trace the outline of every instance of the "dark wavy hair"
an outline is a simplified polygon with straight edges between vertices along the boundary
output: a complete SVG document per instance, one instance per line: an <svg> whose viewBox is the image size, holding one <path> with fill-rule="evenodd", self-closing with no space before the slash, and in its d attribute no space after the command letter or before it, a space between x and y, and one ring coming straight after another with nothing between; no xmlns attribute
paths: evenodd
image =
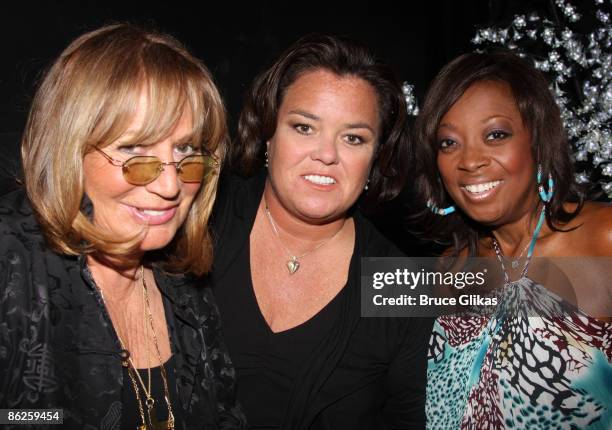
<svg viewBox="0 0 612 430"><path fill-rule="evenodd" d="M425 205L430 198L437 207L445 207L454 204L445 190L439 175L437 164L437 155L439 148L437 140L437 131L442 118L467 89L477 82L486 81L504 82L509 85L523 121L531 133L531 145L533 160L542 166L544 179L551 174L555 182L555 190L551 201L547 203L546 222L550 228L557 231L578 214L582 207L584 199L582 191L574 181L574 173L567 138L558 107L550 91L547 79L527 61L508 51L499 50L489 53L469 53L460 56L443 67L430 86L415 125L414 154L418 168L415 186L421 210L411 219L422 227L421 234L443 244L454 244L455 254L467 247L471 256L476 254L479 236L490 234L485 227L471 220L458 207L456 212L446 216L434 215ZM578 205L575 211L569 213L564 207L564 202L577 201Z"/></svg>
<svg viewBox="0 0 612 430"><path fill-rule="evenodd" d="M245 176L249 176L264 165L265 142L274 135L277 124L277 115L284 96L290 85L306 72L317 70L328 70L341 77L347 76L360 78L372 85L377 94L379 115L381 119L379 146L375 156L370 178L368 200L380 202L392 199L398 195L405 181L410 146L408 142L409 134L406 128L407 108L400 84L389 67L379 61L364 47L346 39L327 35L311 34L300 39L279 56L275 63L257 77L247 95L239 120L237 138L230 150L228 159L231 168Z"/></svg>

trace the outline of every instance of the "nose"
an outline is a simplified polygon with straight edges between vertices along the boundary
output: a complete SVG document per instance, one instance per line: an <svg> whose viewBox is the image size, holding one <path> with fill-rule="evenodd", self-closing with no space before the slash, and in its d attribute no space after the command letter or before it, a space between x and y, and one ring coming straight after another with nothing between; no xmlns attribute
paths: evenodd
<svg viewBox="0 0 612 430"><path fill-rule="evenodd" d="M462 151L459 166L458 166L460 170L464 170L469 172L473 172L489 164L489 158L484 150L476 145L466 144Z"/></svg>
<svg viewBox="0 0 612 430"><path fill-rule="evenodd" d="M162 170L157 178L153 181L145 186L148 191L168 200L171 200L176 198L180 192L181 183L178 175L176 163L165 163L160 166Z"/></svg>
<svg viewBox="0 0 612 430"><path fill-rule="evenodd" d="M335 136L321 136L321 139L317 142L317 146L313 151L311 157L313 160L317 160L327 165L337 164L339 158L338 153L338 149L336 140Z"/></svg>

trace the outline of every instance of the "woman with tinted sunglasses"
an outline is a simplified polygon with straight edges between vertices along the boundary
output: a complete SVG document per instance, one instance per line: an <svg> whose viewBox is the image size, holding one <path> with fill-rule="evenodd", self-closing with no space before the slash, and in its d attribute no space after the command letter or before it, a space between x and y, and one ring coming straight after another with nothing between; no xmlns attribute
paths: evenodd
<svg viewBox="0 0 612 430"><path fill-rule="evenodd" d="M211 243L206 225L216 192L218 164L226 146L225 111L208 70L174 38L122 24L104 27L79 37L56 59L36 94L22 143L25 188L8 195L0 201L0 409L61 408L64 428L243 428L244 416L234 400L234 372L220 336L218 311L208 288L194 286L194 278L207 272L211 264Z"/></svg>

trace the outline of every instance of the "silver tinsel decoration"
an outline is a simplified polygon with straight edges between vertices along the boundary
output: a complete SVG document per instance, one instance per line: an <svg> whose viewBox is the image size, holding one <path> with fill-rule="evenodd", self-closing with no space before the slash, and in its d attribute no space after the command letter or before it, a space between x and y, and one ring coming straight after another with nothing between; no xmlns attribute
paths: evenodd
<svg viewBox="0 0 612 430"><path fill-rule="evenodd" d="M590 33L581 33L572 28L582 17L577 8L567 0L555 0L554 5L564 18L564 23L550 21L534 13L515 16L511 24L504 28L486 28L478 30L472 41L475 45L487 46L500 45L515 51L520 55L532 58L536 67L552 78L551 89L558 103L572 146L573 157L577 167L576 179L578 183L598 185L612 200L612 133L610 122L612 115L612 31L610 13L610 0L594 0L596 25ZM540 41L544 48L537 53L531 48Z"/></svg>
<svg viewBox="0 0 612 430"><path fill-rule="evenodd" d="M414 85L409 84L405 81L402 86L402 90L406 101L408 114L412 116L417 116L419 112L418 104L416 97L414 93Z"/></svg>

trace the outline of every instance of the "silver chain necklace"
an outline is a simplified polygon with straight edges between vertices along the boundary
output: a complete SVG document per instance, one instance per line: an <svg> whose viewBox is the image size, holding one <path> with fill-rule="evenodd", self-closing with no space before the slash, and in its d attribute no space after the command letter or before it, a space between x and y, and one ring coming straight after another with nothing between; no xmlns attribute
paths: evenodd
<svg viewBox="0 0 612 430"><path fill-rule="evenodd" d="M329 238L316 245L315 247L299 255L297 255L290 251L281 240L279 231L273 218L268 207L267 203L264 197L265 208L265 212L272 228L280 244L289 257L285 264L290 275L292 275L297 272L301 264L300 259L313 252L317 250L334 238L343 229L344 223L343 223L342 227Z"/></svg>
<svg viewBox="0 0 612 430"><path fill-rule="evenodd" d="M520 262L523 257L530 244L530 242L528 242L524 247L521 252L518 256L514 257L505 256L502 254L503 257L509 260L510 260L512 269L516 270L519 266Z"/></svg>
<svg viewBox="0 0 612 430"><path fill-rule="evenodd" d="M509 278L506 268L503 262L504 256L502 252L499 244L497 240L493 237L492 239L495 252L500 264L504 274L505 285L510 283ZM521 278L525 277L527 272L531 257L529 255L521 272ZM512 268L515 269L518 267L519 259L512 261ZM516 266L514 263L516 262Z"/></svg>
<svg viewBox="0 0 612 430"><path fill-rule="evenodd" d="M546 207L543 206L534 232L530 241L525 249L529 249L524 266L521 272L521 278L526 276L531 259L533 255L533 251L537 240L545 219ZM493 246L497 257L504 273L505 285L510 283L508 274L505 266L503 262L504 255L498 242L494 236L492 236ZM512 268L514 269L518 268L521 256L525 251L523 250L520 256L516 260L512 260Z"/></svg>

